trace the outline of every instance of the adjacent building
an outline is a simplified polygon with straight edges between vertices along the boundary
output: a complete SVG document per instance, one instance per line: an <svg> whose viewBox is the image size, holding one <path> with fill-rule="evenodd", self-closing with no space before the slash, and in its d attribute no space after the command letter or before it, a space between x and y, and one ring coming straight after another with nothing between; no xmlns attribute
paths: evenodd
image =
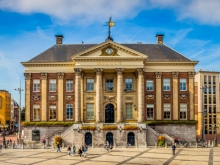
<svg viewBox="0 0 220 165"><path fill-rule="evenodd" d="M11 112L11 95L8 91L4 90L0 90L0 124L5 124L3 125L7 124L9 127L10 128Z"/></svg>
<svg viewBox="0 0 220 165"><path fill-rule="evenodd" d="M11 99L11 130L15 130L16 128L17 126L18 128L18 124L19 120L18 122L19 116L19 106L17 102L12 98Z"/></svg>

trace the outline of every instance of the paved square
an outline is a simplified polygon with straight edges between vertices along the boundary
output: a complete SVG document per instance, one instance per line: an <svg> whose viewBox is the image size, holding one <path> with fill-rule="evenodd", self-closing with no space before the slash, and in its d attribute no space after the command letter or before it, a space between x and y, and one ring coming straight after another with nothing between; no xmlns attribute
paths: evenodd
<svg viewBox="0 0 220 165"><path fill-rule="evenodd" d="M86 157L72 156L67 156L66 148L61 149L62 153L56 153L56 149L3 149L3 150L0 156L0 165L120 165L124 164L129 165L188 165L220 165L220 157L219 159L220 152L220 148L177 148L175 157L170 153L172 153L171 148L116 148L109 152L103 151L99 148L89 148L89 153Z"/></svg>

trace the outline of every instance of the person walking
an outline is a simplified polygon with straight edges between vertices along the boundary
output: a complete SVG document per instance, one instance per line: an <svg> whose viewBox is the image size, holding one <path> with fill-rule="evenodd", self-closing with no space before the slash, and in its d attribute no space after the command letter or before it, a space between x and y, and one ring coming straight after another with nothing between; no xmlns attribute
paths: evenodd
<svg viewBox="0 0 220 165"><path fill-rule="evenodd" d="M60 145L61 144L57 144L57 152L60 152L61 154Z"/></svg>
<svg viewBox="0 0 220 165"><path fill-rule="evenodd" d="M74 143L73 145L73 155L77 154L76 153L76 147Z"/></svg>
<svg viewBox="0 0 220 165"><path fill-rule="evenodd" d="M82 147L80 147L79 146L78 153L80 156L81 158L82 154Z"/></svg>
<svg viewBox="0 0 220 165"><path fill-rule="evenodd" d="M88 148L85 142L83 149L84 156L85 158L88 150Z"/></svg>
<svg viewBox="0 0 220 165"><path fill-rule="evenodd" d="M67 147L68 155L69 156L71 156L71 147L69 146Z"/></svg>
<svg viewBox="0 0 220 165"><path fill-rule="evenodd" d="M172 151L173 155L175 155L175 151L176 147L174 143L172 146Z"/></svg>

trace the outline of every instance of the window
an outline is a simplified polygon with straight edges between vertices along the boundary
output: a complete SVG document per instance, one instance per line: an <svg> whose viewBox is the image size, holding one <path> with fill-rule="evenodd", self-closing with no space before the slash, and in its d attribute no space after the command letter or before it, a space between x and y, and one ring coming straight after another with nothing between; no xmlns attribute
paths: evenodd
<svg viewBox="0 0 220 165"><path fill-rule="evenodd" d="M37 104L33 105L33 120L40 120L40 105L35 105Z"/></svg>
<svg viewBox="0 0 220 165"><path fill-rule="evenodd" d="M212 91L211 87L208 87L209 94L213 93L212 92Z"/></svg>
<svg viewBox="0 0 220 165"><path fill-rule="evenodd" d="M212 124L212 117L213 116L209 115L209 124Z"/></svg>
<svg viewBox="0 0 220 165"><path fill-rule="evenodd" d="M165 91L169 91L170 89L170 79L163 79L163 90Z"/></svg>
<svg viewBox="0 0 220 165"><path fill-rule="evenodd" d="M94 79L87 79L87 91L94 91Z"/></svg>
<svg viewBox="0 0 220 165"><path fill-rule="evenodd" d="M216 105L213 105L213 113L216 113Z"/></svg>
<svg viewBox="0 0 220 165"><path fill-rule="evenodd" d="M180 119L186 119L187 117L186 118L187 110L187 104L180 104Z"/></svg>
<svg viewBox="0 0 220 165"><path fill-rule="evenodd" d="M204 104L207 104L207 95L204 95Z"/></svg>
<svg viewBox="0 0 220 165"><path fill-rule="evenodd" d="M50 120L56 120L56 105L50 105Z"/></svg>
<svg viewBox="0 0 220 165"><path fill-rule="evenodd" d="M216 115L213 115L213 121L215 125L216 123Z"/></svg>
<svg viewBox="0 0 220 165"><path fill-rule="evenodd" d="M153 80L146 80L146 90L151 91L155 90L154 89L154 87Z"/></svg>
<svg viewBox="0 0 220 165"><path fill-rule="evenodd" d="M112 91L113 89L113 79L106 79L106 91Z"/></svg>
<svg viewBox="0 0 220 165"><path fill-rule="evenodd" d="M87 115L87 119L94 119L94 104L86 104Z"/></svg>
<svg viewBox="0 0 220 165"><path fill-rule="evenodd" d="M73 119L73 104L66 104L66 119Z"/></svg>
<svg viewBox="0 0 220 165"><path fill-rule="evenodd" d="M213 76L213 84L216 84L216 76Z"/></svg>
<svg viewBox="0 0 220 165"><path fill-rule="evenodd" d="M212 97L213 96L209 95L209 104L213 103L212 102Z"/></svg>
<svg viewBox="0 0 220 165"><path fill-rule="evenodd" d="M66 91L69 92L73 91L73 80L66 80Z"/></svg>
<svg viewBox="0 0 220 165"><path fill-rule="evenodd" d="M207 94L207 88L203 88L204 95L205 94Z"/></svg>
<svg viewBox="0 0 220 165"><path fill-rule="evenodd" d="M129 90L127 91L132 90L132 79L128 78L130 79L125 79L126 85L126 90Z"/></svg>
<svg viewBox="0 0 220 165"><path fill-rule="evenodd" d="M204 105L204 117L207 117L207 105Z"/></svg>
<svg viewBox="0 0 220 165"><path fill-rule="evenodd" d="M50 82L49 87L49 91L52 92L56 92L56 79L51 79Z"/></svg>
<svg viewBox="0 0 220 165"><path fill-rule="evenodd" d="M181 78L180 81L180 91L186 91L186 79Z"/></svg>
<svg viewBox="0 0 220 165"><path fill-rule="evenodd" d="M208 76L208 83L211 84L211 76Z"/></svg>
<svg viewBox="0 0 220 165"><path fill-rule="evenodd" d="M204 84L207 84L207 77L208 76L204 75Z"/></svg>
<svg viewBox="0 0 220 165"><path fill-rule="evenodd" d="M40 80L38 79L34 79L33 82L33 91L35 92L39 92L40 90Z"/></svg>
<svg viewBox="0 0 220 165"><path fill-rule="evenodd" d="M216 86L213 86L213 94L216 94Z"/></svg>
<svg viewBox="0 0 220 165"><path fill-rule="evenodd" d="M132 103L126 103L126 119L132 119Z"/></svg>
<svg viewBox="0 0 220 165"><path fill-rule="evenodd" d="M154 104L147 104L147 119L154 119Z"/></svg>
<svg viewBox="0 0 220 165"><path fill-rule="evenodd" d="M213 95L213 104L216 104L216 95Z"/></svg>
<svg viewBox="0 0 220 165"><path fill-rule="evenodd" d="M164 104L164 119L170 119L170 104Z"/></svg>
<svg viewBox="0 0 220 165"><path fill-rule="evenodd" d="M209 105L209 113L212 113L212 105Z"/></svg>

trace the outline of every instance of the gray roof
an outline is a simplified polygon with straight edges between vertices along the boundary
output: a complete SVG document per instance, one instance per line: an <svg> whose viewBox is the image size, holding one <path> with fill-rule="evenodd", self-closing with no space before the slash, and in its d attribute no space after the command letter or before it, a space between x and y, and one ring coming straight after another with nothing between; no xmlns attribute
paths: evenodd
<svg viewBox="0 0 220 165"><path fill-rule="evenodd" d="M72 56L92 47L97 45L99 44L56 44L45 51L41 53L27 62L71 62L71 56ZM120 44L122 45L129 48L141 53L147 55L148 57L147 61L192 61L174 50L163 44Z"/></svg>

